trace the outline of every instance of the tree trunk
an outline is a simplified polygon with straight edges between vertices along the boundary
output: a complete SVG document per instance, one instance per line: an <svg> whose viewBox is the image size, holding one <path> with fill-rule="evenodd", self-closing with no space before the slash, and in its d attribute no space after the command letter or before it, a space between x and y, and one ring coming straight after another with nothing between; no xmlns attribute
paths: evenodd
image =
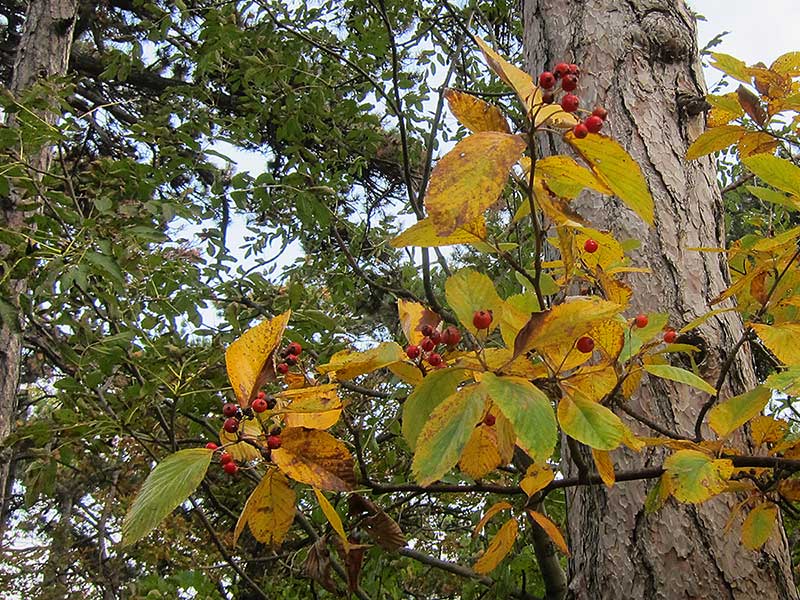
<svg viewBox="0 0 800 600"><path fill-rule="evenodd" d="M28 5L24 30L17 51L9 91L16 97L41 79L56 76L63 76L66 72L77 11L77 0L31 0ZM0 442L12 432L16 414L22 338L19 328L3 321L0 325ZM0 227L12 230L21 230L25 228L25 213L18 208L22 199L17 190L12 189L8 198L0 198ZM8 484L10 460L6 457L0 464L0 532L2 532L7 514L8 502L6 490L11 489ZM49 168L51 156L50 148L44 148L37 154L26 157L34 172L45 172ZM5 292L13 303L26 291L26 282L22 280L9 281ZM51 124L56 121L57 112L43 112L39 116ZM0 245L0 261L5 260L9 249ZM5 125L14 127L15 121L12 114Z"/></svg>
<svg viewBox="0 0 800 600"><path fill-rule="evenodd" d="M611 230L618 239L638 238L643 244L633 257L635 265L649 267L653 273L629 278L634 290L631 310L669 312L671 323L677 327L708 311L710 301L728 285L727 267L721 254L690 251L692 247L724 246L723 209L712 160L685 162L686 147L704 130L704 114L691 114L679 105L679 93L702 96L705 90L696 41L694 19L681 0L590 0L566 2L562 0L527 0L523 9L527 65L534 74L563 60L578 63L582 69L580 96L584 109L601 103L610 111L605 133L620 141L641 165L655 199L655 226L650 228L616 201L586 194L575 205L597 228ZM731 494L699 505L683 505L671 500L658 512L647 516L642 505L655 481L573 489L567 493L571 558L569 562L570 598L591 600L628 598L657 599L797 599L786 539L781 527L759 553L744 549L739 539L741 516L727 533L724 529L735 499ZM672 430L693 437L695 420L704 397L685 386L676 387L650 378L629 405ZM713 384L726 353L743 332L741 321L736 313L726 313L706 322L700 332L709 348L700 373ZM743 348L722 392L723 399L753 386L756 382L749 353ZM639 454L620 450L612 454L618 469L626 470L662 464L664 450L646 450ZM576 473L565 447L563 466L566 475ZM630 420L626 421L634 431L648 436L655 433ZM563 145L551 138L552 150L564 152Z"/></svg>

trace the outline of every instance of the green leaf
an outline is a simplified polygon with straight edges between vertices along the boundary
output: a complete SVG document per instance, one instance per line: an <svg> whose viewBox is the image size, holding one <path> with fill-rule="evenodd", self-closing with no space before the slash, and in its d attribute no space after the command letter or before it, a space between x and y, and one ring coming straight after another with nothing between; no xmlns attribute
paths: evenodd
<svg viewBox="0 0 800 600"><path fill-rule="evenodd" d="M791 367L782 372L774 373L767 378L764 385L770 389L775 390L781 393L793 396L800 396L800 367Z"/></svg>
<svg viewBox="0 0 800 600"><path fill-rule="evenodd" d="M654 213L654 203L646 181L639 166L623 147L611 138L598 134L579 139L570 131L565 135L565 139L587 163L598 178L617 196L649 225L653 225Z"/></svg>
<svg viewBox="0 0 800 600"><path fill-rule="evenodd" d="M122 546L127 546L143 538L177 507L189 497L202 482L211 460L214 451L204 448L190 448L172 454L159 463L146 479L126 516L122 525Z"/></svg>
<svg viewBox="0 0 800 600"><path fill-rule="evenodd" d="M673 496L679 501L689 503L701 503L724 491L731 476L734 468L732 462L726 459L715 460L700 451L692 450L680 450L668 457L664 463L665 475L669 479Z"/></svg>
<svg viewBox="0 0 800 600"><path fill-rule="evenodd" d="M412 465L414 476L420 485L426 486L439 479L456 464L475 427L479 422L483 414L486 396L486 392L480 384L471 384L456 392L446 399L433 410L417 438L416 449Z"/></svg>
<svg viewBox="0 0 800 600"><path fill-rule="evenodd" d="M772 391L768 386L758 386L743 394L728 399L712 408L708 415L709 426L721 437L725 437L760 413L771 397Z"/></svg>
<svg viewBox="0 0 800 600"><path fill-rule="evenodd" d="M749 513L742 526L742 542L747 549L755 550L764 545L774 531L777 520L778 512L777 505L767 502L758 505Z"/></svg>
<svg viewBox="0 0 800 600"><path fill-rule="evenodd" d="M104 274L110 276L110 278L121 285L124 285L125 279L121 270L115 259L111 256L92 251L87 251L84 256L85 256L86 260L98 269Z"/></svg>
<svg viewBox="0 0 800 600"><path fill-rule="evenodd" d="M800 210L800 199L796 196L788 196L778 191L768 188L753 186L745 186L746 190L763 201L773 203L784 207L790 210L796 211Z"/></svg>
<svg viewBox="0 0 800 600"><path fill-rule="evenodd" d="M667 365L645 364L644 370L654 376L686 384L708 393L712 395L717 394L715 388L693 373L684 369Z"/></svg>
<svg viewBox="0 0 800 600"><path fill-rule="evenodd" d="M462 269L447 279L445 286L446 299L464 327L474 334L478 331L473 324L474 313L479 310L489 310L493 312L493 320L490 328L494 329L500 322L503 303L496 291L492 280L484 274L471 269Z"/></svg>
<svg viewBox="0 0 800 600"><path fill-rule="evenodd" d="M625 427L621 420L609 409L576 393L573 397L564 395L559 402L558 409L558 420L564 432L578 441L598 450L612 450L618 447L625 435Z"/></svg>
<svg viewBox="0 0 800 600"><path fill-rule="evenodd" d="M520 447L524 450L537 462L544 462L552 455L557 439L557 425L553 409L547 396L527 380L519 377L498 377L491 373L485 373L481 382L491 398L503 414L513 425Z"/></svg>
<svg viewBox="0 0 800 600"><path fill-rule="evenodd" d="M445 399L453 394L458 386L466 377L466 369L442 369L428 373L423 380L408 397L403 405L402 434L412 450L415 449L418 437L433 410Z"/></svg>
<svg viewBox="0 0 800 600"><path fill-rule="evenodd" d="M800 195L800 168L796 166L786 159L780 158L770 154L759 154L743 159L743 162L748 169L764 182L782 191L796 195Z"/></svg>
<svg viewBox="0 0 800 600"><path fill-rule="evenodd" d="M710 128L700 135L690 146L687 151L686 160L693 160L705 155L724 149L738 142L747 131L746 129L740 126L730 125Z"/></svg>

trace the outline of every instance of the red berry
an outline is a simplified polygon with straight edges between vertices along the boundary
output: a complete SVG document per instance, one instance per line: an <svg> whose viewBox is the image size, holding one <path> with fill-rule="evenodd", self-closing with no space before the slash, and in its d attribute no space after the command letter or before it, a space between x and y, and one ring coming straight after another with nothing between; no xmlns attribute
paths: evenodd
<svg viewBox="0 0 800 600"><path fill-rule="evenodd" d="M297 342L291 342L287 347L287 354L293 355L297 356L301 354L302 350L302 345Z"/></svg>
<svg viewBox="0 0 800 600"><path fill-rule="evenodd" d="M572 63L568 65L568 70L569 74L574 75L572 76L579 77L580 75L580 70L577 64Z"/></svg>
<svg viewBox="0 0 800 600"><path fill-rule="evenodd" d="M258 392L257 397L257 398L262 399L266 399L266 392L265 392L262 390Z"/></svg>
<svg viewBox="0 0 800 600"><path fill-rule="evenodd" d="M281 437L278 435L271 435L267 437L267 444L268 448L272 450L277 449L281 447Z"/></svg>
<svg viewBox="0 0 800 600"><path fill-rule="evenodd" d="M216 450L218 449L218 445L213 442L210 442L205 445L206 449L212 450Z"/></svg>
<svg viewBox="0 0 800 600"><path fill-rule="evenodd" d="M461 334L457 327L453 326L449 326L442 334L441 342L449 346L454 346L458 344L461 339Z"/></svg>
<svg viewBox="0 0 800 600"><path fill-rule="evenodd" d="M428 363L432 366L436 367L442 364L443 361L441 356L437 353L434 352L429 355L427 359Z"/></svg>
<svg viewBox="0 0 800 600"><path fill-rule="evenodd" d="M563 77L561 81L561 85L563 90L569 92L573 91L577 88L578 84L578 78L574 75L568 74Z"/></svg>
<svg viewBox="0 0 800 600"><path fill-rule="evenodd" d="M581 139L585 138L589 132L587 128L583 123L578 123L573 129L573 133L576 138Z"/></svg>
<svg viewBox="0 0 800 600"><path fill-rule="evenodd" d="M540 74L539 79L539 84L541 88L545 89L549 89L553 87L556 82L556 78L553 72L545 71Z"/></svg>
<svg viewBox="0 0 800 600"><path fill-rule="evenodd" d="M585 241L584 246L584 250L589 253L594 253L599 247L599 243L595 240L590 238Z"/></svg>
<svg viewBox="0 0 800 600"><path fill-rule="evenodd" d="M554 102L555 98L554 94L550 92L545 92L542 96L542 102L545 104L551 104Z"/></svg>
<svg viewBox="0 0 800 600"><path fill-rule="evenodd" d="M436 330L434 330L429 337L435 344L439 344L441 342L441 338L442 336L440 331Z"/></svg>
<svg viewBox="0 0 800 600"><path fill-rule="evenodd" d="M473 324L476 329L480 330L484 329L488 329L492 322L493 318L492 311L488 310L479 310L474 313L473 320Z"/></svg>
<svg viewBox="0 0 800 600"><path fill-rule="evenodd" d="M672 329L668 329L670 330L665 331L663 335L663 339L665 343L670 344L674 343L678 336L677 332Z"/></svg>
<svg viewBox="0 0 800 600"><path fill-rule="evenodd" d="M553 72L556 77L559 78L569 73L570 69L570 65L566 63L562 62L563 63L559 63L554 67Z"/></svg>
<svg viewBox="0 0 800 600"><path fill-rule="evenodd" d="M230 417L224 421L223 428L226 432L230 433L234 433L237 431L239 424L239 420L234 417Z"/></svg>
<svg viewBox="0 0 800 600"><path fill-rule="evenodd" d="M584 120L584 124L590 133L598 133L602 128L603 124L603 120L599 117L593 115Z"/></svg>
<svg viewBox="0 0 800 600"><path fill-rule="evenodd" d="M229 463L233 461L233 459L232 455L227 452L223 452L220 457L220 464L224 465Z"/></svg>
<svg viewBox="0 0 800 600"><path fill-rule="evenodd" d="M420 346L425 352L429 352L433 350L436 345L434 341L429 337L425 337L420 341Z"/></svg>
<svg viewBox="0 0 800 600"><path fill-rule="evenodd" d="M561 105L562 109L567 112L571 113L576 111L579 105L579 100L577 96L571 93L566 95L562 98Z"/></svg>
<svg viewBox="0 0 800 600"><path fill-rule="evenodd" d="M583 336L577 342L576 346L579 351L583 353L591 353L594 347L594 342L592 338L588 336Z"/></svg>
<svg viewBox="0 0 800 600"><path fill-rule="evenodd" d="M592 115L593 116L599 117L601 120L605 121L608 115L608 111L604 108L599 106L594 108Z"/></svg>
<svg viewBox="0 0 800 600"><path fill-rule="evenodd" d="M239 409L239 407L235 404L228 402L223 405L222 412L225 417L232 417L236 415Z"/></svg>
<svg viewBox="0 0 800 600"><path fill-rule="evenodd" d="M496 421L496 416L490 413L485 416L484 420L484 424L490 427L494 425Z"/></svg>
<svg viewBox="0 0 800 600"><path fill-rule="evenodd" d="M261 413L265 412L268 408L267 402L265 398L256 398L252 403L253 410L257 413Z"/></svg>
<svg viewBox="0 0 800 600"><path fill-rule="evenodd" d="M236 463L230 462L223 465L223 469L226 473L232 475L234 474L238 471L239 467L235 464Z"/></svg>
<svg viewBox="0 0 800 600"><path fill-rule="evenodd" d="M285 362L278 364L276 368L277 372L283 375L287 374L289 371L289 365Z"/></svg>
<svg viewBox="0 0 800 600"><path fill-rule="evenodd" d="M636 316L634 320L634 324L639 328L643 328L647 326L648 322L648 317L644 314L640 314Z"/></svg>
<svg viewBox="0 0 800 600"><path fill-rule="evenodd" d="M428 337L432 334L433 330L433 328L430 324L426 324L421 327L421 332L423 336Z"/></svg>
<svg viewBox="0 0 800 600"><path fill-rule="evenodd" d="M409 345L406 349L406 355L412 360L417 358L420 354L420 350L419 346L413 345Z"/></svg>

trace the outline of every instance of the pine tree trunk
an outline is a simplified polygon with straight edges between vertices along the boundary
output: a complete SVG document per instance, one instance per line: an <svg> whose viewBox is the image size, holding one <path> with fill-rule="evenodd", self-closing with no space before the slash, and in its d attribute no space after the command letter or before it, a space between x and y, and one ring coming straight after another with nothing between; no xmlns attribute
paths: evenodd
<svg viewBox="0 0 800 600"><path fill-rule="evenodd" d="M31 0L28 5L24 30L17 51L10 87L10 92L17 97L39 80L49 77L65 75L67 68L77 10L77 0ZM0 326L0 440L4 439L12 432L16 414L22 338L18 328L3 322ZM23 199L13 187L8 198L0 198L0 227L19 231L25 227L25 213L17 208ZM0 533L3 529L7 514L8 500L7 496L10 460L6 457L0 464ZM44 172L49 168L51 156L50 148L43 148L38 154L27 157L33 172ZM9 281L6 291L10 301L14 302L26 291L26 282L22 280ZM39 115L51 124L55 122L56 112L44 112ZM6 258L9 250L0 244L0 262ZM5 124L10 127L16 126L13 116Z"/></svg>
<svg viewBox="0 0 800 600"><path fill-rule="evenodd" d="M688 250L693 247L719 247L724 245L723 208L711 159L689 163L684 158L687 147L704 129L704 114L685 108L678 95L702 96L706 90L698 56L694 18L681 0L584 0L527 0L523 10L528 69L534 74L563 60L578 63L582 70L580 94L583 108L590 108L601 102L610 112L605 132L621 142L643 168L655 200L655 227L650 228L615 200L585 195L575 204L598 228L611 230L619 239L640 239L643 245L633 256L636 266L648 266L653 273L629 278L635 292L630 311L669 312L672 325L679 326L710 310L708 302L728 286L727 268L722 255ZM743 549L739 540L741 516L727 533L724 529L735 497L717 498L698 506L668 502L661 511L647 516L642 505L654 481L572 489L567 495L571 558L569 562L570 598L585 600L633 598L650 599L797 599L786 539L781 528L759 553ZM683 386L678 388L650 379L631 402L631 407L673 430L693 438L695 420L704 397ZM700 374L713 385L724 357L742 332L742 321L731 312L709 320L700 330L708 349ZM756 381L749 353L744 348L721 395L725 398L753 386ZM617 469L626 470L661 464L665 453L657 449L636 454L622 450L612 453ZM565 474L578 474L566 450L563 465ZM635 433L655 435L644 426L627 419ZM557 139L549 139L553 151L566 151Z"/></svg>

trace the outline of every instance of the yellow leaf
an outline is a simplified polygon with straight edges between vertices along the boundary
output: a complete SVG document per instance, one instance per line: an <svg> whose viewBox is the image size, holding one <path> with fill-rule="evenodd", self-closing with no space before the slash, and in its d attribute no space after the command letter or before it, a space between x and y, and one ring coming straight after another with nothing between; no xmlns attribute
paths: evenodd
<svg viewBox="0 0 800 600"><path fill-rule="evenodd" d="M504 510L511 509L513 508L509 502L501 501L491 506L482 517L475 527L472 534L473 538L477 537L488 521L496 514Z"/></svg>
<svg viewBox="0 0 800 600"><path fill-rule="evenodd" d="M605 485L611 488L615 482L615 474L613 462L609 452L592 448L592 455L599 474Z"/></svg>
<svg viewBox="0 0 800 600"><path fill-rule="evenodd" d="M800 365L800 344L797 343L800 338L800 323L782 323L773 326L757 324L753 324L752 327L756 332L759 338L768 349L785 365Z"/></svg>
<svg viewBox="0 0 800 600"><path fill-rule="evenodd" d="M554 155L539 159L536 163L536 174L542 177L550 189L558 196L568 198L575 198L585 187L605 195L613 195L612 191L589 170L578 164L573 158L563 155Z"/></svg>
<svg viewBox="0 0 800 600"><path fill-rule="evenodd" d="M503 58L479 37L473 35L473 38L483 54L488 65L509 87L515 91L524 106L530 106L534 99L537 88L529 74L508 62Z"/></svg>
<svg viewBox="0 0 800 600"><path fill-rule="evenodd" d="M348 491L356 485L353 459L345 444L324 431L302 428L285 428L281 435L282 444L280 448L271 451L271 456L273 461L283 473L295 480L321 489L333 491Z"/></svg>
<svg viewBox="0 0 800 600"><path fill-rule="evenodd" d="M315 487L313 489L317 499L324 514L334 530L339 536L346 552L349 551L350 543L345 532L341 518L333 506L319 489Z"/></svg>
<svg viewBox="0 0 800 600"><path fill-rule="evenodd" d="M779 143L777 139L765 132L746 132L738 142L738 149L741 157L744 158L758 154L765 153L771 154L777 147Z"/></svg>
<svg viewBox="0 0 800 600"><path fill-rule="evenodd" d="M383 342L376 347L362 352L350 350L343 350L333 355L328 363L317 366L317 371L321 374L335 372L336 380L349 380L363 374L368 373L387 366L392 363L405 360L406 356L404 350L395 342Z"/></svg>
<svg viewBox="0 0 800 600"><path fill-rule="evenodd" d="M777 506L773 503L765 502L757 506L749 513L742 526L742 541L745 547L751 550L755 550L763 546L770 537L775 528L777 520L778 512Z"/></svg>
<svg viewBox="0 0 800 600"><path fill-rule="evenodd" d="M511 519L503 525L491 541L486 551L474 565L474 569L477 573L485 575L493 571L512 549L518 533L518 524L515 519Z"/></svg>
<svg viewBox="0 0 800 600"><path fill-rule="evenodd" d="M633 295L631 287L625 283L613 277L599 268L596 274L600 285L604 293L605 298L611 302L618 304L623 310L629 303L630 299ZM622 346L619 347L621 352Z"/></svg>
<svg viewBox="0 0 800 600"><path fill-rule="evenodd" d="M724 491L734 469L732 462L726 459L713 459L705 453L695 450L679 450L667 458L664 463L665 476L669 478L673 496L679 501L687 503L701 503Z"/></svg>
<svg viewBox="0 0 800 600"><path fill-rule="evenodd" d="M396 377L405 383L416 387L422 382L423 378L422 373L417 366L408 362L398 362L388 365L387 367Z"/></svg>
<svg viewBox="0 0 800 600"><path fill-rule="evenodd" d="M503 308L503 303L496 291L493 283L489 277L482 273L471 269L462 269L448 278L445 284L445 293L447 301L464 327L474 334L478 332L473 323L474 312L481 310L491 310L494 316L489 330L494 330L500 321Z"/></svg>
<svg viewBox="0 0 800 600"><path fill-rule="evenodd" d="M441 320L437 314L420 303L398 298L397 302L399 318L402 330L409 344L418 345L424 336L421 331L422 327L426 325L436 328Z"/></svg>
<svg viewBox="0 0 800 600"><path fill-rule="evenodd" d="M537 492L542 490L554 480L554 474L548 465L535 463L526 470L526 476L520 482L520 486L529 498Z"/></svg>
<svg viewBox="0 0 800 600"><path fill-rule="evenodd" d="M221 445L225 446L225 450L238 462L246 462L260 458L261 454L257 447L245 441L237 442L238 437L237 433L229 433L223 429L220 429L219 437ZM264 447L266 439L259 423L255 420L243 420L240 425L239 434L245 439L252 441L258 446Z"/></svg>
<svg viewBox="0 0 800 600"><path fill-rule="evenodd" d="M710 128L703 133L689 146L686 156L686 160L693 160L705 155L724 149L738 142L747 133L746 129L741 126L729 125Z"/></svg>
<svg viewBox="0 0 800 600"><path fill-rule="evenodd" d="M275 377L273 356L281 341L292 311L287 311L272 319L264 321L248 330L229 346L225 354L227 373L236 398L242 407L248 407L257 394L262 385Z"/></svg>
<svg viewBox="0 0 800 600"><path fill-rule="evenodd" d="M778 492L785 498L794 502L800 501L800 479L786 479L780 481L778 484Z"/></svg>
<svg viewBox="0 0 800 600"><path fill-rule="evenodd" d="M545 515L533 510L528 510L527 512L531 517L547 534L551 539L559 548L562 552L568 556L570 555L566 541L557 526L549 519Z"/></svg>
<svg viewBox="0 0 800 600"><path fill-rule="evenodd" d="M598 402L614 389L618 379L615 371L613 367L609 365L592 365L594 366L583 367L579 369L569 377L562 380L562 384L571 389L580 391L585 397L593 401Z"/></svg>
<svg viewBox="0 0 800 600"><path fill-rule="evenodd" d="M264 544L277 545L282 542L290 528L295 516L295 492L289 485L286 477L276 469L270 468L253 491L247 501L235 529L233 540L234 547L246 523L255 539Z"/></svg>
<svg viewBox="0 0 800 600"><path fill-rule="evenodd" d="M461 227L476 220L497 201L506 183L510 170L517 162L526 148L526 141L519 136L496 132L480 132L463 139L437 163L431 174L425 198L425 206L439 236L448 236Z"/></svg>
<svg viewBox="0 0 800 600"><path fill-rule="evenodd" d="M792 51L784 54L775 59L770 67L770 70L782 75L790 77L796 77L800 76L800 52L796 51Z"/></svg>
<svg viewBox="0 0 800 600"><path fill-rule="evenodd" d="M781 420L768 416L757 416L752 420L750 425L751 429L752 442L757 447L769 443L774 443L783 439L789 431L789 424L786 420Z"/></svg>
<svg viewBox="0 0 800 600"><path fill-rule="evenodd" d="M654 203L646 181L639 166L622 146L611 138L599 134L588 136L582 139L576 138L572 132L567 132L565 139L587 163L598 178L620 199L649 225L653 225L654 211Z"/></svg>
<svg viewBox="0 0 800 600"><path fill-rule="evenodd" d="M520 329L526 324L529 319L531 314L540 310L536 297L533 294L527 293L525 294L516 294L509 297L504 302L499 319L499 323L503 340L508 348L513 348L515 338Z"/></svg>
<svg viewBox="0 0 800 600"><path fill-rule="evenodd" d="M502 112L498 107L489 104L477 97L470 94L447 88L444 95L448 102L451 111L461 124L474 133L482 131L497 131L510 134L509 126Z"/></svg>
<svg viewBox="0 0 800 600"><path fill-rule="evenodd" d="M498 438L497 419L492 427L482 423L474 428L469 439L462 452L458 464L461 471L473 479L479 479L485 476L499 466L506 463L501 456L497 436ZM496 419L502 416L495 409Z"/></svg>
<svg viewBox="0 0 800 600"><path fill-rule="evenodd" d="M326 429L338 422L343 404L337 393L338 386L333 384L290 389L277 394L275 398L280 401L276 413L283 413L286 427L306 427L316 429Z"/></svg>
<svg viewBox="0 0 800 600"><path fill-rule="evenodd" d="M710 53L713 59L712 66L722 71L737 80L747 84L751 84L752 78L750 71L744 62L729 55L721 53Z"/></svg>
<svg viewBox="0 0 800 600"><path fill-rule="evenodd" d="M710 427L721 437L726 437L738 428L760 413L772 396L772 390L764 386L758 386L753 389L740 395L730 398L715 406L709 411L708 418Z"/></svg>
<svg viewBox="0 0 800 600"><path fill-rule="evenodd" d="M397 248L410 246L423 247L436 247L461 244L472 244L481 242L487 238L485 218L481 215L474 221L463 225L449 235L443 236L438 236L436 226L430 217L419 221L390 241L391 246Z"/></svg>
<svg viewBox="0 0 800 600"><path fill-rule="evenodd" d="M595 349L599 350L608 358L615 361L624 347L625 328L615 319L607 319L593 324L587 333L595 342Z"/></svg>

